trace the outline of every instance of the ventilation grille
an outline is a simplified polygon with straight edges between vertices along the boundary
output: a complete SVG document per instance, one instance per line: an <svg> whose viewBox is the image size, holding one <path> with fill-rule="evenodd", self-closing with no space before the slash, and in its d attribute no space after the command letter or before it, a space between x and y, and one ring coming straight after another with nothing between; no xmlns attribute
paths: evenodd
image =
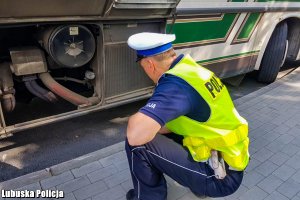
<svg viewBox="0 0 300 200"><path fill-rule="evenodd" d="M124 94L130 92L153 86L152 82L146 75L143 71L142 68L137 65L134 59L135 57L135 52L129 49L126 43L120 44L113 44L105 45L105 97L107 98Z"/></svg>

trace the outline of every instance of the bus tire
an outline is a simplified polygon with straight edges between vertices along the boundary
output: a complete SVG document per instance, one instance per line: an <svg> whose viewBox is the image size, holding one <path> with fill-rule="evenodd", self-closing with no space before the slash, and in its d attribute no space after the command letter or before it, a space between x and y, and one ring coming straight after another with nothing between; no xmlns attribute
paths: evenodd
<svg viewBox="0 0 300 200"><path fill-rule="evenodd" d="M280 22L282 23L278 24L273 33L268 43L262 59L262 60L258 73L257 79L259 82L268 83L274 82L277 76L284 59L286 47L287 34L288 30L286 22Z"/></svg>

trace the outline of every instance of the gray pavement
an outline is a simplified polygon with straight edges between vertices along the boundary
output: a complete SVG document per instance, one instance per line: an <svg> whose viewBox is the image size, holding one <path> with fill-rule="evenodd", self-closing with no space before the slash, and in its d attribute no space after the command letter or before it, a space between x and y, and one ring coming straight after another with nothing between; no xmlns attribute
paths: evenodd
<svg viewBox="0 0 300 200"><path fill-rule="evenodd" d="M250 146L251 160L246 172L242 185L237 192L230 196L217 199L235 200L233 199L246 200L258 200L262 199L271 200L284 200L289 199L296 200L300 200L300 67L282 79L259 90L234 101L239 112L248 120L250 129L249 134L251 142ZM132 187L128 165L124 149L124 142L116 144L78 158L53 166L49 168L0 183L0 189L15 190L60 190L64 191L65 199L69 200L83 200L87 199L96 200L124 200L126 192ZM194 200L198 199L188 190L167 177L169 190L168 195L168 200Z"/></svg>

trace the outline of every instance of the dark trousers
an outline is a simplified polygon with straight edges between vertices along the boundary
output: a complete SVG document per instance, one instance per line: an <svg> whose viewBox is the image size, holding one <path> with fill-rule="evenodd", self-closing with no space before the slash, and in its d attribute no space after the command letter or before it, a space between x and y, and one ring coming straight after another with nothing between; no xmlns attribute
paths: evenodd
<svg viewBox="0 0 300 200"><path fill-rule="evenodd" d="M229 195L235 192L241 184L243 176L243 172L229 170L227 165L227 176L221 180L214 178L214 172L208 164L194 161L187 150L183 146L173 139L168 138L164 135L157 134L151 142L141 146L130 146L126 139L126 151L131 172L135 193L139 200L165 200L167 196L167 188L166 181L163 175L164 173L182 185L189 188L195 195L203 195L211 197L221 197Z"/></svg>

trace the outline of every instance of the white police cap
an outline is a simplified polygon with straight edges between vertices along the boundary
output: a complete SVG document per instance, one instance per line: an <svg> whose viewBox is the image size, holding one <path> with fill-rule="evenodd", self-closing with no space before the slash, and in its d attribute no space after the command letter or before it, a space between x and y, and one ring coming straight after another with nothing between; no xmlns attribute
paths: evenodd
<svg viewBox="0 0 300 200"><path fill-rule="evenodd" d="M136 34L130 36L127 42L130 47L135 50L136 50L138 58L139 57L144 57L156 55L164 52L172 48L172 43L170 43L176 39L174 38L176 38L174 34L166 34L156 33L145 32Z"/></svg>

